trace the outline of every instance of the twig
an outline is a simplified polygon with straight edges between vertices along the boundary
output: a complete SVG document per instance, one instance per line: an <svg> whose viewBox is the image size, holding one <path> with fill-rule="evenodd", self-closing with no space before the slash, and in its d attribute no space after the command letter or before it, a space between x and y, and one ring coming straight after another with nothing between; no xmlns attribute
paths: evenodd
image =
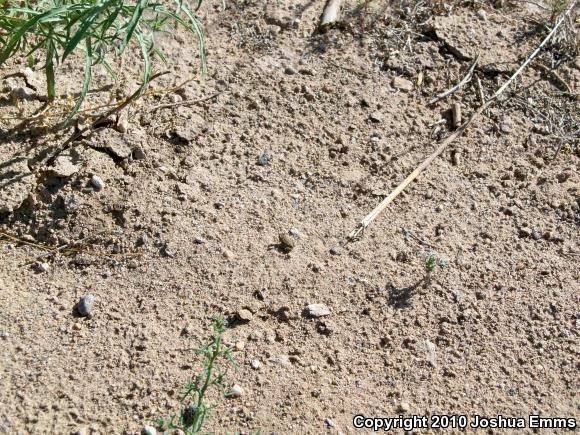
<svg viewBox="0 0 580 435"><path fill-rule="evenodd" d="M518 69L494 94L487 102L479 107L471 116L468 120L442 142L432 154L428 157L393 191L374 209L359 223L356 229L349 234L348 239L352 241L358 238L363 232L389 204L438 156L442 153L445 148L465 131L481 113L494 103L510 84L514 81L548 41L553 37L559 27L576 5L576 1L573 1L566 11L561 16L551 31L528 58L524 61Z"/></svg>
<svg viewBox="0 0 580 435"><path fill-rule="evenodd" d="M77 131L64 142L45 162L49 165L53 163L58 155L67 149L71 143L79 139L88 131L93 129L98 125L102 123L112 115L121 111L133 101L140 97L146 89L140 88L127 98L120 104L110 109L85 128ZM151 76L147 85L148 86L151 81L169 72L161 72Z"/></svg>
<svg viewBox="0 0 580 435"><path fill-rule="evenodd" d="M555 71L549 68L542 64L538 63L536 65L537 69L538 68L548 75L552 76L564 89L569 96L575 96L575 95L571 88L565 80Z"/></svg>
<svg viewBox="0 0 580 435"><path fill-rule="evenodd" d="M469 68L466 74L461 81L451 88L444 92L436 96L429 101L429 104L433 104L442 99L454 93L471 80L474 71L479 59L479 54L478 54Z"/></svg>
<svg viewBox="0 0 580 435"><path fill-rule="evenodd" d="M218 92L211 95L200 99L194 100L187 100L174 103L163 104L153 107L149 112L152 113L158 110L175 107L182 106L195 105L215 98L222 94L222 92Z"/></svg>
<svg viewBox="0 0 580 435"><path fill-rule="evenodd" d="M484 106L486 102L482 84L480 79L478 75L476 75L476 83L478 92L478 96L480 100L480 104ZM488 116L489 115L488 111L485 112L486 116Z"/></svg>

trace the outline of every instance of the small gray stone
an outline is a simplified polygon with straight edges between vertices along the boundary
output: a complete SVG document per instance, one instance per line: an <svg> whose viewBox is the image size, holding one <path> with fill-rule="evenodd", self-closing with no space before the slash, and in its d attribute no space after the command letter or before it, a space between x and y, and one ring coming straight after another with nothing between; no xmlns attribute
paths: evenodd
<svg viewBox="0 0 580 435"><path fill-rule="evenodd" d="M271 154L264 152L258 157L257 164L260 166L265 166L269 165L269 164L272 159L273 158Z"/></svg>
<svg viewBox="0 0 580 435"><path fill-rule="evenodd" d="M294 67L288 66L284 69L284 73L288 75L294 75L298 72L293 68Z"/></svg>
<svg viewBox="0 0 580 435"><path fill-rule="evenodd" d="M480 20L485 21L487 21L487 14L485 10L481 9L479 10L478 10L477 14Z"/></svg>
<svg viewBox="0 0 580 435"><path fill-rule="evenodd" d="M141 146L136 146L132 151L132 155L135 160L141 160L146 158L146 154L144 150Z"/></svg>
<svg viewBox="0 0 580 435"><path fill-rule="evenodd" d="M325 421L326 426L329 428L333 428L335 425L333 421L329 418L326 418Z"/></svg>
<svg viewBox="0 0 580 435"><path fill-rule="evenodd" d="M92 294L89 294L82 297L77 305L77 310L81 316L85 317L91 315L95 298Z"/></svg>
<svg viewBox="0 0 580 435"><path fill-rule="evenodd" d="M157 435L157 431L154 427L147 425L141 429L141 435Z"/></svg>
<svg viewBox="0 0 580 435"><path fill-rule="evenodd" d="M331 313L327 306L323 304L311 304L307 306L307 311L309 316L314 318L318 318L330 315Z"/></svg>
<svg viewBox="0 0 580 435"><path fill-rule="evenodd" d="M337 247L332 247L329 251L331 255L333 255L337 256L341 255L341 252L339 248Z"/></svg>
<svg viewBox="0 0 580 435"><path fill-rule="evenodd" d="M94 174L91 178L91 183L95 190L99 191L103 189L105 184L104 185L104 181L99 176L95 175Z"/></svg>
<svg viewBox="0 0 580 435"><path fill-rule="evenodd" d="M252 369L256 370L260 370L261 366L261 364L259 360L252 360L250 364L252 368Z"/></svg>

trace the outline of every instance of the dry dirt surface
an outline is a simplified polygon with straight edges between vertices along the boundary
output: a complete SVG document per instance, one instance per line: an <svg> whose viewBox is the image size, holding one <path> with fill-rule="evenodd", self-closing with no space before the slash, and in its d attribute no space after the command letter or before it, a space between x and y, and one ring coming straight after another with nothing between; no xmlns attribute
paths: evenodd
<svg viewBox="0 0 580 435"><path fill-rule="evenodd" d="M530 3L409 4L402 2L346 2L340 24L324 33L315 32L323 2L256 0L203 5L201 18L207 33L208 75L199 76L195 41L185 34L163 35L159 42L168 55L170 73L153 81L150 93L127 109L116 130L114 120L47 160L74 130L47 131L48 114L16 124L42 106L42 72L35 72L24 82L21 63L4 65L0 82L0 230L0 434L138 434L143 426L180 412L182 387L202 368L195 351L209 336L212 318L221 316L231 321L225 337L238 365L227 373L227 385L239 384L242 396L227 399L212 391L207 400L212 407L205 429L214 433L368 433L353 427L353 416L433 415L438 414L526 417L531 414L580 419L578 391L580 299L578 234L580 189L578 138L580 66L573 17L560 34L523 73L506 94L390 205L357 242L346 243L346 235L453 130L448 110L457 101L466 119L481 102L476 78L488 98L548 32L551 13ZM129 58L118 89L99 71L87 108L133 92L140 78ZM73 61L61 67L57 85L61 94L78 92L82 65ZM428 100L460 81L477 53L481 55L472 80L457 93L430 106ZM80 317L74 306L87 293L95 297L91 317ZM447 264L427 275L425 264L430 254ZM309 304L324 304L329 312L308 313ZM169 90L192 75L196 78L179 89ZM197 104L156 106L201 99Z"/></svg>

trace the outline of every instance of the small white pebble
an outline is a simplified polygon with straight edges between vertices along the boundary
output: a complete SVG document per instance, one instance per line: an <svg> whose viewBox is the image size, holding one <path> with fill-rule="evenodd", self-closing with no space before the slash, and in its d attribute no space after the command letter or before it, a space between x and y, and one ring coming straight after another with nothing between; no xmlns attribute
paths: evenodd
<svg viewBox="0 0 580 435"><path fill-rule="evenodd" d="M230 397L238 398L242 396L244 392L241 386L234 384L230 391Z"/></svg>
<svg viewBox="0 0 580 435"><path fill-rule="evenodd" d="M154 427L147 425L141 429L141 435L157 435L157 431Z"/></svg>
<svg viewBox="0 0 580 435"><path fill-rule="evenodd" d="M91 178L91 183L95 189L99 191L103 189L105 184L104 183L104 182L99 176L95 175L94 174Z"/></svg>
<svg viewBox="0 0 580 435"><path fill-rule="evenodd" d="M257 370L259 370L261 368L261 364L259 360L252 360L250 364L251 364L252 369Z"/></svg>
<svg viewBox="0 0 580 435"><path fill-rule="evenodd" d="M36 267L38 271L38 272L43 273L48 272L48 271L50 268L49 264L45 262L43 262L37 264Z"/></svg>

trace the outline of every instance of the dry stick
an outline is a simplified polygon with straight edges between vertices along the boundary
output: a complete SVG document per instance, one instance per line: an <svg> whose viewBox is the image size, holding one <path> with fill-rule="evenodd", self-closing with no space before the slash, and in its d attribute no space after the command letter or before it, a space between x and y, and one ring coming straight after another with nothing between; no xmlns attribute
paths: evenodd
<svg viewBox="0 0 580 435"><path fill-rule="evenodd" d="M94 129L98 125L105 121L110 116L121 111L133 101L140 97L146 89L139 88L139 89L126 99L120 104L107 111L96 120L86 127L76 132L65 141L46 161L47 164L52 164L58 155L67 149L71 143L79 139L88 131ZM149 78L149 82L147 85L153 80L169 72L162 72L153 75Z"/></svg>
<svg viewBox="0 0 580 435"><path fill-rule="evenodd" d="M551 75L565 90L567 94L571 96L576 97L570 86L568 84L557 72L541 64L537 64L536 67L541 70L546 74Z"/></svg>
<svg viewBox="0 0 580 435"><path fill-rule="evenodd" d="M451 88L444 92L436 96L429 101L429 104L433 104L442 99L452 94L457 91L468 82L470 81L473 75L474 70L478 62L479 58L479 54L478 54L471 65L466 74L460 82Z"/></svg>
<svg viewBox="0 0 580 435"><path fill-rule="evenodd" d="M320 23L320 27L322 28L329 25L333 24L337 20L341 5L341 0L328 0L321 16Z"/></svg>
<svg viewBox="0 0 580 435"><path fill-rule="evenodd" d="M153 107L150 111L150 114L158 110L163 109L181 106L195 105L203 102L211 100L219 96L223 92L218 92L206 97L195 100L188 100L172 103L163 104Z"/></svg>
<svg viewBox="0 0 580 435"><path fill-rule="evenodd" d="M405 188L410 183L438 156L442 153L445 148L465 131L473 121L495 101L535 57L546 43L551 39L565 18L577 4L575 0L560 18L551 31L535 50L522 64L518 69L495 93L488 101L477 109L465 123L443 141L433 153L424 161L393 191L373 210L361 221L356 229L349 234L348 239L352 241L359 237L360 235L376 218Z"/></svg>

